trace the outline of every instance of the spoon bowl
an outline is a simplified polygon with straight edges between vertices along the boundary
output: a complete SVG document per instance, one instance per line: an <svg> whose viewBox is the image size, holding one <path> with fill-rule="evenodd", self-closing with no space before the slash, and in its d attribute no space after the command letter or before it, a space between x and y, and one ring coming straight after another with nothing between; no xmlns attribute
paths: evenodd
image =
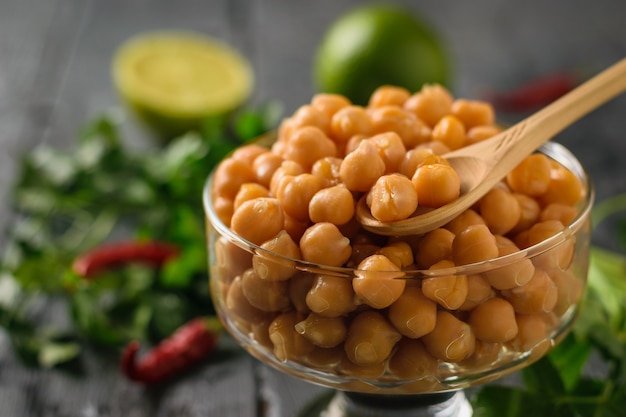
<svg viewBox="0 0 626 417"><path fill-rule="evenodd" d="M394 222L382 222L372 216L364 196L357 205L357 218L364 228L375 233L389 236L418 235L442 226L473 205L525 158L558 133L585 115L626 90L626 58L615 64L549 105L494 137L443 155L461 179L460 198L437 209L419 208L412 217Z"/></svg>

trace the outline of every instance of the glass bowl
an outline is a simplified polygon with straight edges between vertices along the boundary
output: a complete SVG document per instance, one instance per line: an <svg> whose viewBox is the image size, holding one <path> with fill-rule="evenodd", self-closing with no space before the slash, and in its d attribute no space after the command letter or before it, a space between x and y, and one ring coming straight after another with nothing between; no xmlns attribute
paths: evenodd
<svg viewBox="0 0 626 417"><path fill-rule="evenodd" d="M359 415L359 410L372 410L374 402L389 411L389 398L403 410L398 415L471 415L462 389L500 378L536 361L562 340L574 323L586 282L590 240L590 214L593 202L593 188L584 170L574 156L560 144L549 142L539 150L575 174L584 184L586 192L575 219L561 231L533 246L487 261L448 268L422 270L409 267L400 271L366 271L355 268L327 266L288 257L247 241L235 233L221 221L214 208L211 193L212 175L208 178L202 199L206 213L211 291L216 310L226 328L249 353L261 361L289 375L340 391L324 408L327 416ZM485 287L459 306L421 302L427 286L440 285L444 292L458 279L475 281ZM352 288L364 279L368 282L386 282L375 291L389 291L401 286L404 295L392 305L373 306L356 296ZM416 407L439 407L439 411L428 414L411 414L406 411ZM527 284L517 285L522 277L531 277Z"/></svg>

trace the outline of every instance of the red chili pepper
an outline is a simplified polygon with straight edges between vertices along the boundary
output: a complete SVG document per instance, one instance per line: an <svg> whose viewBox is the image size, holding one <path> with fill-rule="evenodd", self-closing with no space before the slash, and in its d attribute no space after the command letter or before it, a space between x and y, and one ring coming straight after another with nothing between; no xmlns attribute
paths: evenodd
<svg viewBox="0 0 626 417"><path fill-rule="evenodd" d="M564 73L557 73L539 78L509 91L490 93L487 98L498 110L509 112L520 112L529 111L546 105L557 99L577 86L577 81L572 74Z"/></svg>
<svg viewBox="0 0 626 417"><path fill-rule="evenodd" d="M183 325L170 336L146 354L142 360L137 363L136 358L140 345L138 341L133 341L126 346L123 352L120 365L122 373L131 380L148 385L161 383L197 364L213 351L217 345L219 330L221 326L216 318L196 318Z"/></svg>
<svg viewBox="0 0 626 417"><path fill-rule="evenodd" d="M81 277L89 279L94 277L103 271L111 269L135 262L146 263L157 267L161 266L168 260L179 255L179 248L169 243L154 241L145 242L135 241L125 241L116 243L100 246L79 256L74 262L72 266L73 271Z"/></svg>

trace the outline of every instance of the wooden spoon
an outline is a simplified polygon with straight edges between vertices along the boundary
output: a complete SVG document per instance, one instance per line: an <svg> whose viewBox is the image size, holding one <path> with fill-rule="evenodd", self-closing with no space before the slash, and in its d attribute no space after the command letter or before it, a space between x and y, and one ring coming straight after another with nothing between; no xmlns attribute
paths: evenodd
<svg viewBox="0 0 626 417"><path fill-rule="evenodd" d="M461 195L457 200L437 209L418 210L413 216L407 219L391 222L382 222L373 217L363 197L357 205L357 218L364 228L378 234L394 236L422 234L444 225L474 204L526 157L555 135L588 113L626 90L626 58L625 58L547 106L503 132L487 140L448 153L443 155L458 174L461 180Z"/></svg>

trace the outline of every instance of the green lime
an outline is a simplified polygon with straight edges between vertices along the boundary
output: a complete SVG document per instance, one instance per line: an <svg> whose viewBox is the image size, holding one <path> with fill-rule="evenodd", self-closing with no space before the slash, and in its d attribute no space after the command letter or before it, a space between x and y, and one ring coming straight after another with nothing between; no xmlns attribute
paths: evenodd
<svg viewBox="0 0 626 417"><path fill-rule="evenodd" d="M254 82L252 69L248 61L230 46L200 33L163 31L141 34L127 41L119 47L115 54L112 66L114 84L121 97L149 127L153 128L160 136L170 138L196 128L208 117L221 117L243 104L251 94Z"/></svg>
<svg viewBox="0 0 626 417"><path fill-rule="evenodd" d="M343 94L357 104L366 104L372 92L378 87L385 84L401 86L413 91L419 90L424 83L437 83L447 86L450 78L450 65L442 43L433 29L417 16L414 12L393 6L374 6L359 7L338 18L327 31L317 51L314 64L315 83L320 91Z"/></svg>

